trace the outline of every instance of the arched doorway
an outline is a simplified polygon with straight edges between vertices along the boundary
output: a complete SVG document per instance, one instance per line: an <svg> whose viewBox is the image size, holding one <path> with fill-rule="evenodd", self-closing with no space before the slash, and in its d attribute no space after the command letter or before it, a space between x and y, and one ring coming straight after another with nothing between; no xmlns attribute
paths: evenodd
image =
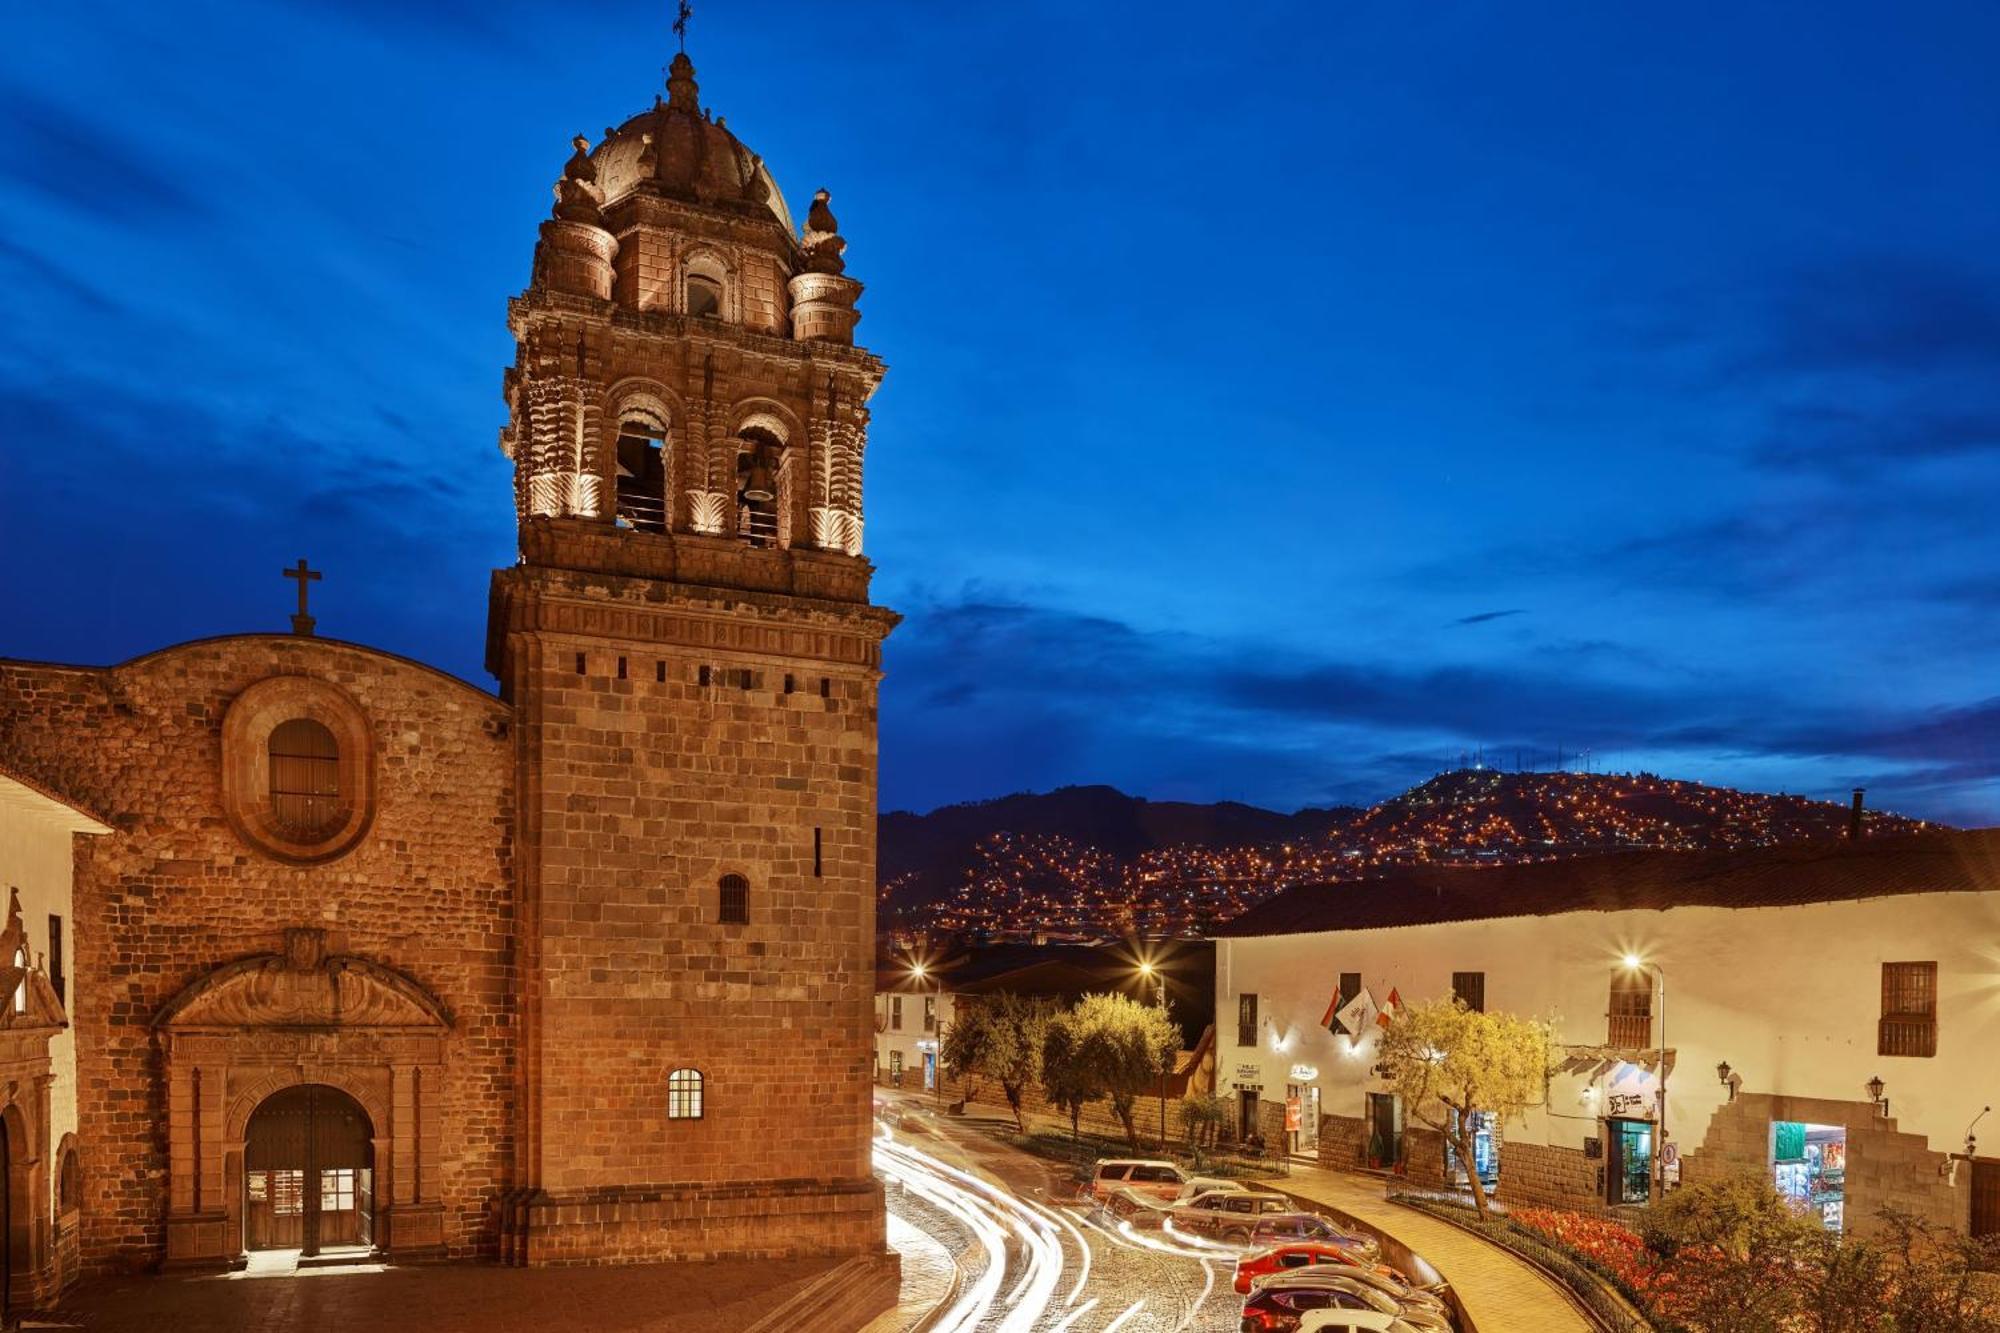
<svg viewBox="0 0 2000 1333"><path fill-rule="evenodd" d="M296 1249L309 1258L328 1248L373 1245L373 1127L363 1107L345 1092L324 1084L304 1084L283 1089L262 1101L250 1118L244 1140L245 1246L249 1250Z"/></svg>

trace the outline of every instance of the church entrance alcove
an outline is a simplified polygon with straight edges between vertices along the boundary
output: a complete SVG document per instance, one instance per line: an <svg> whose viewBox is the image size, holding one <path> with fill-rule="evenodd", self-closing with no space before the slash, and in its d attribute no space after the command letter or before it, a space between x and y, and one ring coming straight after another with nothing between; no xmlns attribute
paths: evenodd
<svg viewBox="0 0 2000 1333"><path fill-rule="evenodd" d="M443 1258L446 1251L442 1107L448 1103L450 1012L415 979L379 961L330 950L324 929L298 926L284 931L282 952L251 954L193 979L155 1019L164 1059L168 1166L167 1267L236 1267L257 1250L321 1251L351 1246L370 1246L393 1263Z"/></svg>
<svg viewBox="0 0 2000 1333"><path fill-rule="evenodd" d="M306 1083L277 1092L263 1100L249 1119L245 1140L245 1244L247 1250L296 1249L309 1258L326 1249L373 1245L373 1126L363 1106L338 1088Z"/></svg>

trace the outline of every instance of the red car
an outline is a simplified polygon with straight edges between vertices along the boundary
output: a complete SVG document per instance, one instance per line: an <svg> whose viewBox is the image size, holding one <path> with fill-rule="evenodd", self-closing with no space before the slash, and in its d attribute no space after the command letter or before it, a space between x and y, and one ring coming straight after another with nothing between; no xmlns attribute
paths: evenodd
<svg viewBox="0 0 2000 1333"><path fill-rule="evenodd" d="M1400 1279L1400 1275L1385 1266L1365 1264L1361 1258L1345 1249L1325 1243L1308 1242L1282 1245L1248 1254L1240 1259L1235 1270L1234 1289L1238 1294L1248 1294L1255 1279L1267 1274L1317 1265L1333 1265L1351 1269L1362 1268Z"/></svg>

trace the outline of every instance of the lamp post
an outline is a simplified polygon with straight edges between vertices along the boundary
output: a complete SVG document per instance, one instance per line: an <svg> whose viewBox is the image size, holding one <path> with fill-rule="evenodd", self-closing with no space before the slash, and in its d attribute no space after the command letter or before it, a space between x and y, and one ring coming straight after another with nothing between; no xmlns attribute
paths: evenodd
<svg viewBox="0 0 2000 1333"><path fill-rule="evenodd" d="M1664 1156L1667 1134L1667 1035L1666 982L1663 968L1657 964L1649 964L1635 953L1627 953L1623 961L1629 972L1649 972L1657 978L1660 1007L1660 1060L1658 1076L1656 1142L1652 1163L1653 1201L1657 1202L1663 1197L1665 1183Z"/></svg>
<svg viewBox="0 0 2000 1333"><path fill-rule="evenodd" d="M1139 968L1142 978L1155 983L1155 1002L1165 1015L1165 980L1151 961L1142 961ZM1166 1069L1163 1063L1160 1071L1159 1082L1159 1139L1162 1153L1166 1150Z"/></svg>
<svg viewBox="0 0 2000 1333"><path fill-rule="evenodd" d="M941 977L937 984L937 998L933 1003L930 1033L933 1048L933 1080L934 1106L941 1105L941 1094L944 1075L942 1057ZM927 979L928 971L925 963L918 961L911 965L911 976L920 986Z"/></svg>

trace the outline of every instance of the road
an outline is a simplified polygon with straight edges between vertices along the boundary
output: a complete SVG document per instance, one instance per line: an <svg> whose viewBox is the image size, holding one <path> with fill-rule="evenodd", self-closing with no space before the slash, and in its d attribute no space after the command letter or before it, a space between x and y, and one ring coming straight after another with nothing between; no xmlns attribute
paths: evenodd
<svg viewBox="0 0 2000 1333"><path fill-rule="evenodd" d="M1236 1249L1154 1231L1142 1231L1074 1201L1074 1185L1067 1172L1000 1142L978 1129L922 1109L912 1098L893 1101L878 1124L875 1164L888 1189L891 1213L958 1256L961 1283L945 1313L930 1326L932 1333L1235 1333L1242 1303L1230 1288Z"/></svg>

